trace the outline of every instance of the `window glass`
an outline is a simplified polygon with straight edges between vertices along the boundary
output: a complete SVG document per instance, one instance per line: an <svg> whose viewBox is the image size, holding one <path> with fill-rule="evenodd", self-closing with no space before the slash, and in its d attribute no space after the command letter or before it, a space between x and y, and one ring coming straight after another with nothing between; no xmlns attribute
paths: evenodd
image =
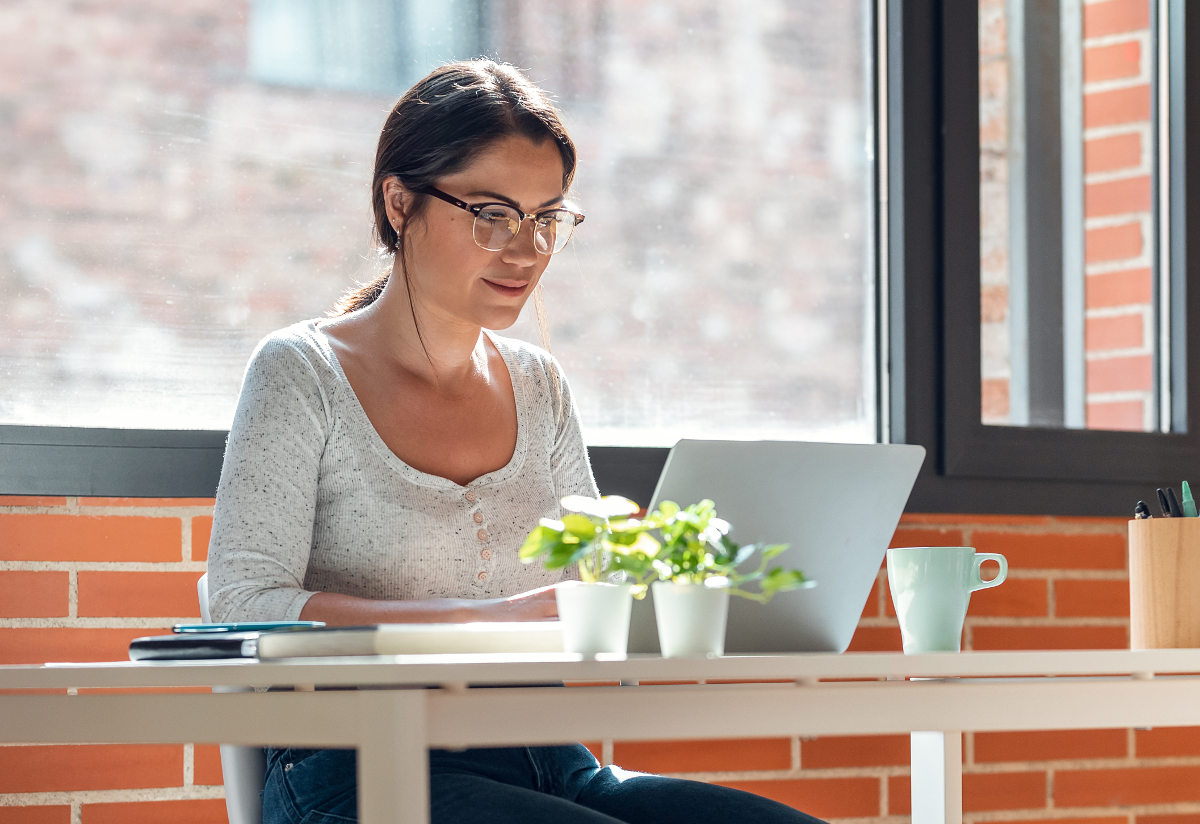
<svg viewBox="0 0 1200 824"><path fill-rule="evenodd" d="M592 444L668 444L680 437L791 437L870 441L875 435L870 14L867 2L682 0L656 2L507 0L251 0L120 0L102 5L16 0L0 8L0 47L7 81L0 89L0 258L7 266L1 284L0 423L143 428L224 428L229 426L246 358L265 332L326 312L341 292L387 265L370 247L369 179L378 129L395 98L418 77L445 60L488 54L517 64L557 96L582 157L574 197L589 219L545 276L552 348L568 372ZM536 325L525 317L510 333L537 341Z"/></svg>
<svg viewBox="0 0 1200 824"><path fill-rule="evenodd" d="M1161 421L1170 397L1159 375L1166 374L1170 346L1160 347L1166 320L1157 309L1168 295L1158 289L1164 261L1159 243L1159 145L1157 7L1148 0L1060 0L1054 4L1021 0L980 0L980 52L982 396L983 423L1145 431L1171 427Z"/></svg>

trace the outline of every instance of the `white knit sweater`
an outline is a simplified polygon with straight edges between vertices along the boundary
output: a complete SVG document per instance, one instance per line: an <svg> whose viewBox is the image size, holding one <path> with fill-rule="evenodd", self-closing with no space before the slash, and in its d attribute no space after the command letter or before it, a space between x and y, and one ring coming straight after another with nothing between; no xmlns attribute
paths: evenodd
<svg viewBox="0 0 1200 824"><path fill-rule="evenodd" d="M373 599L484 598L506 596L562 580L562 572L547 572L540 563L522 564L516 554L525 536L543 517L560 518L559 498L569 494L597 495L574 404L557 362L545 350L488 333L509 369L516 402L518 429L515 451L508 465L464 485L411 468L392 453L370 423L317 321L307 321L273 333L261 342L249 362L227 446L217 497L208 561L211 613L214 621L295 620L310 595L322 590Z"/></svg>

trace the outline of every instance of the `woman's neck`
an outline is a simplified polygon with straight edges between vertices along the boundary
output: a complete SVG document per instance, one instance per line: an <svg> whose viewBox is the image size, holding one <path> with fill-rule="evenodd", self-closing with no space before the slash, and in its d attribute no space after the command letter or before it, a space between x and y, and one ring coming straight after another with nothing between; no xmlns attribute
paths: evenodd
<svg viewBox="0 0 1200 824"><path fill-rule="evenodd" d="M355 325L353 347L366 346L374 357L383 357L392 368L400 369L435 388L440 394L453 395L474 379L488 372L487 344L480 327L429 309L415 296L411 299L403 279L403 273L395 271L375 303L346 319L348 325Z"/></svg>

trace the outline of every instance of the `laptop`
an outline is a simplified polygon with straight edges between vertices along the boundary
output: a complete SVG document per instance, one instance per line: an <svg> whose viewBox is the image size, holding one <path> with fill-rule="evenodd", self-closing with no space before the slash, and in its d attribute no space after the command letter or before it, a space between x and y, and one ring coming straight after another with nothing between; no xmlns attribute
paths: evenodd
<svg viewBox="0 0 1200 824"><path fill-rule="evenodd" d="M818 584L813 588L777 593L767 605L731 596L725 649L727 654L794 652L844 652L850 642L924 458L925 448L916 445L838 444L800 442L681 440L672 448L648 509L667 499L684 506L709 498L715 502L717 515L732 524L731 538L740 543L786 543L791 546L774 561L785 568L798 568ZM630 653L657 653L659 649L651 595L634 603L629 646ZM758 567L758 553L746 562L747 570Z"/></svg>

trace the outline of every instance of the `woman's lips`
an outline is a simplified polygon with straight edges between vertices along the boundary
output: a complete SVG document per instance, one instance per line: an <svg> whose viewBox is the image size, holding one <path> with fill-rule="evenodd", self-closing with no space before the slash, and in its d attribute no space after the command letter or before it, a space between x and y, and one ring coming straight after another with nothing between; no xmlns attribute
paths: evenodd
<svg viewBox="0 0 1200 824"><path fill-rule="evenodd" d="M484 282L490 286L493 290L506 297L518 297L523 295L529 284L527 281L499 281L484 279Z"/></svg>

